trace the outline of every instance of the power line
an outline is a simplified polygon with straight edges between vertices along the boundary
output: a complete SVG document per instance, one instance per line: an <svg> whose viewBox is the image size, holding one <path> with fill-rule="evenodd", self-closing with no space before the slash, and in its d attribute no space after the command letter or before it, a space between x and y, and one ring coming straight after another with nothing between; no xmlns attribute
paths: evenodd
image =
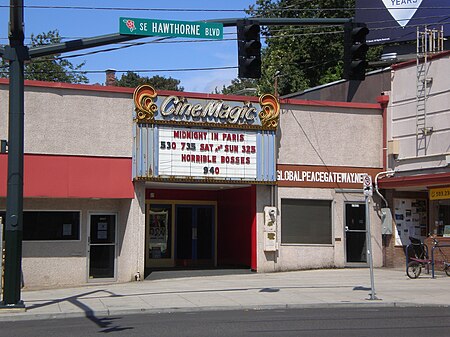
<svg viewBox="0 0 450 337"><path fill-rule="evenodd" d="M237 69L237 66L225 66L221 67L211 67L189 68L181 68L173 69L175 68L165 69L140 69L134 70L130 69L126 70L115 70L116 73L125 73L129 72L140 73L151 73L160 72L158 73L167 72L178 72L201 71L224 70L233 69ZM65 73L92 74L105 73L105 70L66 70ZM46 71L38 71L40 72L35 71L29 72L25 71L25 74L46 74L59 73L59 71L54 71L48 70L50 71L44 70ZM8 71L0 71L0 74L6 74Z"/></svg>
<svg viewBox="0 0 450 337"><path fill-rule="evenodd" d="M34 9L53 9L76 10L96 10L119 11L149 11L172 12L241 12L249 10L247 9L203 9L185 8L187 9L179 8L147 8L113 7L106 7L84 6L60 6L38 5L24 5L23 8ZM10 8L15 6L5 5L0 5L0 8Z"/></svg>
<svg viewBox="0 0 450 337"><path fill-rule="evenodd" d="M449 15L438 15L434 16L414 17L410 19L406 18L402 19L400 18L396 20L394 19L374 21L369 21L364 23L370 26L377 24L384 23L395 23L395 26L387 26L381 27L371 28L371 30L395 29L406 29L403 27L398 25L397 22L407 20L411 23L411 22L420 20L437 19L441 18L446 20L449 19ZM326 29L336 27L342 27L342 25L310 25L306 26L294 26L287 29L292 30L303 30L322 29ZM427 22L426 25L439 25L446 24L450 23L449 21L435 21L433 22ZM66 36L62 37L61 36L62 42L65 40L76 39L82 39L87 37L71 37ZM278 32L286 30L286 28L276 28L270 28L270 32ZM178 42L187 43L194 40L176 40L176 42L165 42L168 43L180 43ZM195 42L217 42L221 40L195 40ZM408 27L413 27L422 26L426 24L415 24L417 25L408 24ZM222 35L234 35L237 33L231 32L226 32ZM0 37L0 40L8 40L8 37ZM31 37L25 37L26 40L31 39ZM308 34L314 34L313 32Z"/></svg>
<svg viewBox="0 0 450 337"><path fill-rule="evenodd" d="M120 11L150 11L173 12L239 12L251 10L257 12L260 8L230 9L223 9L187 8L157 8L129 7L110 7L88 6L84 6L56 5L52 6L48 5L24 5L23 8L34 9L47 9L82 10L97 10ZM282 8L264 9L259 11L268 12L277 12L281 11L290 12L302 12L307 11L311 12L322 11L353 11L357 9L360 10L374 10L399 9L395 7L361 7L357 8L353 7L317 8L300 8L302 9L287 7L280 7ZM450 6L421 6L420 9L434 9L432 10L450 9ZM417 7L402 7L401 10L406 10L417 9ZM10 8L15 6L7 5L0 5L0 8ZM308 3L311 1L306 1L303 3Z"/></svg>

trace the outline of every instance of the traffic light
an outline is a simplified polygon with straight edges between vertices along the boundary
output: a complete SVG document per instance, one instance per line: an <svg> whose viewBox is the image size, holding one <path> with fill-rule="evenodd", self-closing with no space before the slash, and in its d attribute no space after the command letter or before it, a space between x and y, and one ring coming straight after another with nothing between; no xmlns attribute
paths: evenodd
<svg viewBox="0 0 450 337"><path fill-rule="evenodd" d="M238 78L261 78L261 54L260 31L260 26L258 21L252 20L237 20L237 27L238 51Z"/></svg>
<svg viewBox="0 0 450 337"><path fill-rule="evenodd" d="M350 80L364 80L365 76L366 68L368 64L366 60L366 55L369 47L366 43L366 37L369 32L369 30L364 23L359 23L347 22L344 27L344 78Z"/></svg>

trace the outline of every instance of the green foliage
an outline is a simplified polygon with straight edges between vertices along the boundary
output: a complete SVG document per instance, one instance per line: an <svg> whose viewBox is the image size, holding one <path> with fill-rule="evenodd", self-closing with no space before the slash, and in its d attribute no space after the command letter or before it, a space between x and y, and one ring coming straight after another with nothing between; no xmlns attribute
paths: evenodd
<svg viewBox="0 0 450 337"><path fill-rule="evenodd" d="M179 85L181 81L170 77L165 77L156 75L152 77L141 77L136 73L131 71L123 74L119 80L118 79L115 85L123 87L136 87L143 84L148 84L158 90L165 90L184 91L184 88Z"/></svg>
<svg viewBox="0 0 450 337"><path fill-rule="evenodd" d="M262 27L262 38L267 43L262 53L262 78L257 81L258 91L264 93L274 93L276 82L278 94L283 95L300 91L319 85L342 79L343 69L343 25L326 26L322 25L310 26L291 26L274 26ZM275 18L354 18L354 0L318 0L314 1L296 0L256 0L256 4L249 7L248 14L256 17ZM378 60L381 53L381 47L370 47L367 60Z"/></svg>
<svg viewBox="0 0 450 337"><path fill-rule="evenodd" d="M224 85L221 91L216 88L214 93L217 94L238 95L251 96L255 96L257 93L257 81L252 79L241 79L237 78L232 80L231 84L228 86Z"/></svg>
<svg viewBox="0 0 450 337"><path fill-rule="evenodd" d="M341 79L342 73L343 40L342 25L332 26L322 26L268 26L262 33L266 38L267 47L263 55L263 75L260 82L260 89L265 92L273 92L274 80L274 74L279 71L278 82L278 91L282 95L302 90L322 84ZM257 0L258 9L251 11L251 15L266 17L323 18L349 18L354 16L354 0L320 0L316 1L290 0L271 1L265 0Z"/></svg>
<svg viewBox="0 0 450 337"><path fill-rule="evenodd" d="M86 73L80 70L85 64L85 62L75 65L66 59L61 59L59 54L52 55L34 59L30 62L25 64L24 71L24 77L28 80L34 80L55 82L76 83L88 83L88 79L85 75ZM60 43L62 38L61 38L57 29L46 33L42 33L37 35L31 35L31 43L30 48L44 45ZM2 60L0 67L0 77L8 77L8 64Z"/></svg>

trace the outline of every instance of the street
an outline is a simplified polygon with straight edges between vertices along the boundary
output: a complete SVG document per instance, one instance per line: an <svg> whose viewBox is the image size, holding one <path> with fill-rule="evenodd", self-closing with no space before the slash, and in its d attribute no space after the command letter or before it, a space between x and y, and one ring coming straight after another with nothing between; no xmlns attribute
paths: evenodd
<svg viewBox="0 0 450 337"><path fill-rule="evenodd" d="M334 336L380 337L421 335L429 337L450 335L450 307L399 308L377 307L370 308L364 307L341 308L327 308L272 310L200 311L178 313L144 314L109 317L74 318L45 320L37 320L14 322L1 322L0 337L22 336L45 337L96 336L100 333L116 336L156 336L160 337L187 336L199 337L224 336L244 337L253 336Z"/></svg>

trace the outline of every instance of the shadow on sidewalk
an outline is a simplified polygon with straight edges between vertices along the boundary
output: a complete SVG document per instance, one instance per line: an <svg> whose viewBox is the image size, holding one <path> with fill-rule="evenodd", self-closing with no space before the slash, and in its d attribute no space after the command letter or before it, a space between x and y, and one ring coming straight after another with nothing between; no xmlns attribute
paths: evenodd
<svg viewBox="0 0 450 337"><path fill-rule="evenodd" d="M54 304L58 304L63 302L67 302L72 304L83 310L86 318L87 318L95 324L101 329L99 332L106 333L113 332L117 332L126 330L135 329L132 327L122 327L118 324L114 324L114 321L121 318L108 317L104 317L100 318L96 316L93 310L88 306L80 301L79 299L86 296L98 293L105 293L109 295L101 297L122 297L122 295L117 295L109 291L105 290L96 290L94 291L88 292L81 294L64 298L52 300L46 303L35 304L30 306L27 306L27 310L30 310L51 305Z"/></svg>
<svg viewBox="0 0 450 337"><path fill-rule="evenodd" d="M350 288L352 291L371 290L362 286L346 285L342 285L338 286L334 285L321 285L313 286L310 285L306 286L292 286L270 287L257 287L237 288L215 289L210 289L159 291L150 291L138 293L125 294L117 294L108 290L96 290L62 298L45 301L45 299L38 299L27 301L27 303L40 302L27 306L27 310L31 310L65 302L70 303L84 311L86 317L102 328L115 329L115 331L121 331L116 329L128 329L115 326L110 327L112 319L98 318L95 315L94 311L87 305L82 302L82 298L89 299L97 299L101 301L102 298L127 298L152 295L161 295L199 293L212 293L250 291L254 290L260 293L273 293L288 289L346 289ZM151 283L145 280L142 284L149 283Z"/></svg>

